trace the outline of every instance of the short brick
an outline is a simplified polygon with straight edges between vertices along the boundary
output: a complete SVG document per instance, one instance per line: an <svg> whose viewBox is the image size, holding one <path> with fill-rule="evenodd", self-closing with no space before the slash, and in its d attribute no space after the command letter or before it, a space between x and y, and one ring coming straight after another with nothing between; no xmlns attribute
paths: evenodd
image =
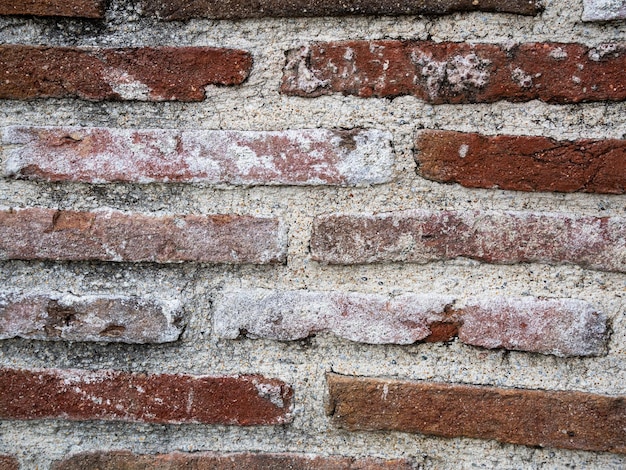
<svg viewBox="0 0 626 470"><path fill-rule="evenodd" d="M592 48L579 44L549 43L531 43L509 46L464 43L386 40L382 41L356 41L317 43L288 51L281 90L285 94L301 96L319 96L336 92L363 97L395 97L410 94L433 104L454 103L486 103L504 100L515 102L536 100L559 104L598 101L621 101L626 99L626 82L623 78L623 71L626 67L626 43L605 44Z"/></svg>
<svg viewBox="0 0 626 470"><path fill-rule="evenodd" d="M507 389L491 387L350 377L328 374L329 398L328 413L337 425L352 431L370 430L379 431L398 431L448 437L465 437L496 440L500 442L533 446L626 453L626 397L613 397L577 392Z"/></svg>
<svg viewBox="0 0 626 470"><path fill-rule="evenodd" d="M251 185L258 184L313 185L364 185L388 182L392 175L394 158L390 133L376 130L292 130L272 132L219 131L136 130L97 128L53 128L11 127L4 130L4 144L20 146L9 151L5 164L5 174L12 177L51 181L74 181L95 183L112 182L150 183L155 182L202 182L214 184Z"/></svg>
<svg viewBox="0 0 626 470"><path fill-rule="evenodd" d="M18 337L39 340L89 341L135 343L163 343L177 340L182 331L182 312L178 301L166 301L149 298L94 295L77 297L73 295L45 294L24 295L7 293L0 295L0 339L5 339Z"/></svg>
<svg viewBox="0 0 626 470"><path fill-rule="evenodd" d="M274 425L288 423L291 419L292 389L282 381L253 375L245 375L229 377L217 377L159 374L136 374L107 370L96 371L76 370L41 369L34 370L0 369L0 419L28 420L51 419L125 421L159 423L195 423L237 425Z"/></svg>
<svg viewBox="0 0 626 470"><path fill-rule="evenodd" d="M0 455L0 470L19 470L19 463L15 457L7 455Z"/></svg>
<svg viewBox="0 0 626 470"><path fill-rule="evenodd" d="M106 100L177 101L200 101L204 99L206 85L234 85L242 83L247 77L252 66L251 54L239 50L204 47L151 47L114 49L47 47L16 45L2 45L0 49L0 69L3 73L0 83L0 99L67 98L79 98L95 101Z"/></svg>
<svg viewBox="0 0 626 470"><path fill-rule="evenodd" d="M0 15L18 15L51 16L78 17L87 18L104 18L105 10L104 0L0 0Z"/></svg>
<svg viewBox="0 0 626 470"><path fill-rule="evenodd" d="M582 17L583 21L604 21L626 19L626 0L583 0L584 8Z"/></svg>
<svg viewBox="0 0 626 470"><path fill-rule="evenodd" d="M540 2L533 0L489 0L478 2L471 0L410 0L402 2L366 0L349 0L342 2L327 0L313 2L306 0L263 0L253 3L243 0L236 0L224 3L213 0L198 0L191 2L184 0L162 0L158 2L151 0L142 0L143 13L167 20L185 20L194 18L230 19L270 17L300 17L362 15L439 15L465 11L479 11L513 13L525 15L535 15L542 10Z"/></svg>
<svg viewBox="0 0 626 470"><path fill-rule="evenodd" d="M457 306L453 297L433 294L405 294L394 297L371 294L307 291L277 291L265 289L225 291L217 299L213 316L214 333L223 338L234 339L243 334L247 337L287 341L301 339L317 333L327 332L352 341L374 344L409 344L419 341L437 342L450 340L457 336L462 343L489 348L501 348L566 356L587 356L604 354L608 338L605 315L586 302L573 299L540 299L533 297L512 298L504 297L485 297L471 298L462 306Z"/></svg>
<svg viewBox="0 0 626 470"><path fill-rule="evenodd" d="M450 131L425 131L420 133L416 141L418 173L422 177L445 183L459 183L464 186L475 188L496 188L523 191L544 191L624 194L626 190L626 140L607 139L599 140L556 141L545 137L517 136L488 136Z"/></svg>
<svg viewBox="0 0 626 470"><path fill-rule="evenodd" d="M85 261L89 260L169 263L187 261L214 263L249 263L254 264L281 263L286 260L286 235L278 219L236 215L206 215L156 216L105 210L90 212L64 211L40 208L27 208L0 211L0 259L45 260L62 260Z"/></svg>
<svg viewBox="0 0 626 470"><path fill-rule="evenodd" d="M261 470L278 469L301 470L409 470L414 468L409 461L401 459L393 459L387 460L371 458L356 458L336 456L318 456L309 454L251 453L238 453L228 454L207 452L191 453L184 453L176 452L168 454L146 455L139 455L124 451L115 451L111 452L98 452L78 454L52 464L51 470L80 470L89 469L110 470L147 470L157 468L171 470L205 469L220 470Z"/></svg>
<svg viewBox="0 0 626 470"><path fill-rule="evenodd" d="M436 211L415 210L371 215L344 215L340 214L320 216L314 220L311 247L313 260L334 264L345 264L387 262L409 262L422 263L447 260L463 257L496 264L532 263L561 264L575 264L587 268L603 271L626 272L626 219L618 217L605 217L601 218L554 213L479 211Z"/></svg>

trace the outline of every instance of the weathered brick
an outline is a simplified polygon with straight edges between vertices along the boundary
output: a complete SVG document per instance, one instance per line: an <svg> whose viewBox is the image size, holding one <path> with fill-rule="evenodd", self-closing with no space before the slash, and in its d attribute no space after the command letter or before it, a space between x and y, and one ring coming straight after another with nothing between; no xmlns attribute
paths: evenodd
<svg viewBox="0 0 626 470"><path fill-rule="evenodd" d="M533 263L560 264L575 264L593 270L626 272L626 219L618 217L603 217L579 216L562 213L547 213L496 211L438 211L414 210L373 215L349 215L335 214L315 217L311 242L311 252L314 260L332 264L347 264L397 261L423 263L453 259L463 257L496 264Z"/></svg>
<svg viewBox="0 0 626 470"><path fill-rule="evenodd" d="M313 1L307 0L262 0L254 3L244 0L236 0L225 3L214 0L198 0L191 2L184 0L162 0L158 2L151 0L142 0L143 13L168 20L184 20L194 18L237 19L242 18L336 16L355 15L440 15L464 11L479 11L513 13L525 15L534 15L540 12L542 8L540 2L533 0L487 0L479 2L472 0L410 0L402 2L365 0L348 0L344 2L337 2L330 0Z"/></svg>
<svg viewBox="0 0 626 470"><path fill-rule="evenodd" d="M227 454L207 452L191 453L184 453L176 452L168 454L146 455L139 455L124 451L115 451L111 452L98 452L78 454L52 464L51 470L82 470L86 469L113 470L123 469L128 470L148 470L157 468L168 470L206 469L219 470L263 470L274 469L307 470L407 470L414 468L409 461L402 459L393 459L387 460L371 458L358 458L335 456L318 456L309 454L251 453L237 453Z"/></svg>
<svg viewBox="0 0 626 470"><path fill-rule="evenodd" d="M252 65L251 55L245 51L204 47L150 47L113 49L48 47L17 45L2 45L0 49L0 68L3 78L0 82L0 99L64 98L80 98L88 100L201 101L205 96L204 87L210 84L221 85L234 85L242 83L247 77Z"/></svg>
<svg viewBox="0 0 626 470"><path fill-rule="evenodd" d="M23 15L46 16L83 17L84 18L104 18L105 9L104 0L0 0L0 15Z"/></svg>
<svg viewBox="0 0 626 470"><path fill-rule="evenodd" d="M491 387L348 377L328 373L329 399L328 412L338 426L354 431L367 430L408 432L447 437L466 437L497 440L501 442L534 446L626 453L626 397L615 397L576 392L517 389L503 389Z"/></svg>
<svg viewBox="0 0 626 470"><path fill-rule="evenodd" d="M285 262L286 257L286 235L278 219L236 215L191 215L155 216L136 213L127 213L104 209L92 212L66 211L40 208L0 210L0 259L47 260L65 260L84 261L89 260L147 262L163 263L189 261L213 263L247 263L260 264Z"/></svg>
<svg viewBox="0 0 626 470"><path fill-rule="evenodd" d="M626 0L583 0L584 8L582 17L583 21L605 21L621 19L626 19Z"/></svg>
<svg viewBox="0 0 626 470"><path fill-rule="evenodd" d="M35 294L29 295L6 293L0 295L0 339L13 338L17 337L40 340L86 341L140 343L159 343L177 340L182 331L182 312L178 301L166 301L149 298L96 295L82 296L51 294Z"/></svg>
<svg viewBox="0 0 626 470"><path fill-rule="evenodd" d="M18 470L19 468L19 463L15 457L7 455L0 455L0 470Z"/></svg>
<svg viewBox="0 0 626 470"><path fill-rule="evenodd" d="M160 374L137 374L108 370L95 371L46 369L27 370L0 368L0 418L24 420L49 419L121 421L161 423L195 423L241 425L270 425L283 424L290 421L292 390L282 381L254 375L245 375L229 377L218 377Z"/></svg>
<svg viewBox="0 0 626 470"><path fill-rule="evenodd" d="M318 96L336 92L363 97L395 97L405 95L413 95L433 104L494 102L501 100L519 102L537 99L551 103L572 103L596 101L620 101L626 99L626 82L623 78L623 71L626 67L626 43L605 44L592 48L580 44L550 43L531 43L508 46L464 43L386 40L382 41L357 41L314 43L288 52L281 91L287 94L301 96Z"/></svg>
<svg viewBox="0 0 626 470"><path fill-rule="evenodd" d="M234 339L243 334L248 337L287 341L301 339L317 333L327 332L352 341L375 344L409 344L419 341L448 341L457 336L462 343L489 348L502 348L563 356L578 356L599 355L605 352L607 339L606 316L586 302L573 299L540 299L533 297L512 298L504 297L479 297L469 299L459 306L452 297L432 294L405 294L394 297L372 294L310 291L278 291L266 289L224 291L217 299L213 315L214 333L223 338Z"/></svg>
<svg viewBox="0 0 626 470"><path fill-rule="evenodd" d="M459 183L463 186L477 188L497 188L509 190L605 193L622 194L626 192L626 140L609 139L599 140L556 141L550 138L530 136L486 136L478 134L449 131L429 131L420 132L416 142L418 173L422 177L445 183Z"/></svg>
<svg viewBox="0 0 626 470"><path fill-rule="evenodd" d="M220 131L138 130L95 128L53 128L11 127L4 130L4 144L20 146L9 151L5 164L5 174L13 177L51 181L112 182L148 183L153 182L203 182L215 184L251 185L256 184L321 185L363 185L389 182L392 174L394 157L390 133L376 130L332 130L318 129L269 132L241 131Z"/></svg>

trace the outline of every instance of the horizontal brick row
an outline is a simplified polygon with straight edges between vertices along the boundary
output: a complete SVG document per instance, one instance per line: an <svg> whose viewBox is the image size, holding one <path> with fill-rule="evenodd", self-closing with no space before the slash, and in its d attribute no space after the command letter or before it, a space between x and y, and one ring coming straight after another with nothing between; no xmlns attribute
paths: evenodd
<svg viewBox="0 0 626 470"><path fill-rule="evenodd" d="M154 216L135 213L127 213L104 209L92 212L64 211L40 208L26 208L0 211L0 259L45 260L83 260L149 262L164 263L190 261L213 263L250 263L254 264L281 263L286 260L286 235L278 219L236 215L206 215Z"/></svg>
<svg viewBox="0 0 626 470"><path fill-rule="evenodd" d="M0 15L23 15L46 16L83 17L84 18L104 18L105 10L105 0L0 0Z"/></svg>
<svg viewBox="0 0 626 470"><path fill-rule="evenodd" d="M110 470L145 470L157 468L171 470L205 469L220 470L259 470L278 469L301 470L409 470L415 468L408 460L396 459L357 458L336 456L319 456L307 454L273 453L236 453L230 454L203 452L193 453L186 453L176 452L168 454L146 455L140 455L125 451L113 451L111 452L97 452L78 454L52 464L51 470L80 470L89 469Z"/></svg>
<svg viewBox="0 0 626 470"><path fill-rule="evenodd" d="M135 343L163 343L177 340L182 331L182 311L178 301L166 301L148 298L101 295L80 296L51 294L28 294L0 293L0 339L5 339L18 337L39 340L89 341Z"/></svg>
<svg viewBox="0 0 626 470"><path fill-rule="evenodd" d="M507 46L492 44L478 44L443 42L385 40L381 41L355 41L315 43L288 51L281 90L284 94L300 96L317 96L335 93L365 97L392 97L412 95L433 104L454 103L487 103L505 100L516 102L535 100L561 104L597 101L621 101L626 99L626 83L623 79L623 71L626 67L626 43L611 43L593 47L572 43L530 43Z"/></svg>
<svg viewBox="0 0 626 470"><path fill-rule="evenodd" d="M95 101L106 100L177 101L200 101L204 99L206 85L240 85L249 75L252 65L251 54L239 50L204 47L151 47L108 49L29 46L23 45L0 45L0 68L3 72L0 82L0 99L67 98L79 98Z"/></svg>
<svg viewBox="0 0 626 470"><path fill-rule="evenodd" d="M560 141L538 136L485 136L480 134L430 130L421 132L416 139L418 174L422 177L445 183L459 183L464 186L475 188L496 188L523 191L581 192L623 194L626 190L626 140L611 139L599 140L583 139L575 141Z"/></svg>
<svg viewBox="0 0 626 470"><path fill-rule="evenodd" d="M554 213L479 211L437 211L414 210L374 215L354 215L334 214L317 217L314 221L311 242L312 259L325 263L338 264L389 262L407 262L422 263L447 260L463 257L495 264L531 263L562 264L573 264L596 270L626 272L626 219L618 217L596 217Z"/></svg>
<svg viewBox="0 0 626 470"><path fill-rule="evenodd" d="M291 421L292 389L281 381L254 375L246 375L227 377L214 377L166 374L137 374L107 370L95 371L47 369L27 370L0 368L0 419L34 420L49 419L126 421L157 423L198 423L248 426L253 425L275 425Z"/></svg>
<svg viewBox="0 0 626 470"><path fill-rule="evenodd" d="M557 299L480 297L469 299L462 306L456 304L451 296L416 294L405 294L394 297L371 294L305 291L277 291L266 289L225 291L216 301L213 315L214 333L223 338L234 339L243 334L248 337L287 341L299 339L321 332L329 332L343 338L358 342L374 344L409 344L418 341L448 341L455 337L466 344L490 348L501 348L567 356L599 355L605 351L607 339L606 316L586 302L572 299Z"/></svg>
<svg viewBox="0 0 626 470"><path fill-rule="evenodd" d="M584 8L582 17L583 21L597 21L622 20L626 19L626 0L583 0Z"/></svg>
<svg viewBox="0 0 626 470"><path fill-rule="evenodd" d="M19 463L15 457L8 455L0 455L0 470L18 470L19 468Z"/></svg>
<svg viewBox="0 0 626 470"><path fill-rule="evenodd" d="M5 176L50 181L73 181L94 183L115 182L149 183L154 182L199 182L215 184L249 185L258 184L314 185L363 185L390 182L394 158L390 133L376 130L333 130L317 129L268 132L241 131L141 130L94 128L57 128L11 127L4 130L3 144L18 146L6 153Z"/></svg>
<svg viewBox="0 0 626 470"><path fill-rule="evenodd" d="M337 425L352 431L398 431L448 437L465 437L496 440L501 442L534 446L626 453L626 397L613 397L580 392L509 389L490 387L351 377L329 374L327 378L329 389L328 413Z"/></svg>

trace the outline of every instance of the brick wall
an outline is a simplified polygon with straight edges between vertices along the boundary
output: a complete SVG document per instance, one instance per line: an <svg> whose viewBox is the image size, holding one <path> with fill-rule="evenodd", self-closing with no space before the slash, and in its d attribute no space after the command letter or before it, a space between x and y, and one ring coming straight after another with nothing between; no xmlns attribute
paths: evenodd
<svg viewBox="0 0 626 470"><path fill-rule="evenodd" d="M124 0L0 1L0 469L292 468L297 469L624 468L626 461L626 2L601 0L304 1Z"/></svg>

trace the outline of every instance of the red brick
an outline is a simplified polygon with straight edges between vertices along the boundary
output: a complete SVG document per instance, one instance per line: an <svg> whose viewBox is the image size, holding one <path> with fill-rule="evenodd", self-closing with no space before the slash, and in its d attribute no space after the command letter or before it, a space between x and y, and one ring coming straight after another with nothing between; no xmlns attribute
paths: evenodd
<svg viewBox="0 0 626 470"><path fill-rule="evenodd" d="M15 457L7 455L0 455L0 470L18 470L19 468L19 463Z"/></svg>
<svg viewBox="0 0 626 470"><path fill-rule="evenodd" d="M327 377L330 394L328 412L338 426L351 430L399 431L446 437L465 437L496 440L501 442L534 446L626 453L626 397L614 397L578 392L517 389L503 389L492 387L347 377L329 373Z"/></svg>
<svg viewBox="0 0 626 470"><path fill-rule="evenodd" d="M506 297L484 297L470 298L459 307L452 297L433 294L404 294L392 297L384 295L353 293L309 291L277 291L265 289L224 291L216 300L213 315L213 332L223 338L234 339L243 334L248 337L287 341L300 339L319 333L330 333L352 341L374 344L409 344L419 341L437 342L448 341L458 336L463 343L483 347L536 352L561 356L580 356L599 355L605 353L608 336L605 315L586 302L573 299L540 299L533 297L512 298Z"/></svg>
<svg viewBox="0 0 626 470"><path fill-rule="evenodd" d="M330 130L320 129L267 132L243 131L220 131L136 130L97 128L52 128L12 127L5 130L4 144L20 146L8 152L4 170L9 176L47 181L116 182L148 183L155 182L205 182L215 184L251 185L256 184L320 185L362 185L388 182L391 178L394 158L390 133L374 130Z"/></svg>
<svg viewBox="0 0 626 470"><path fill-rule="evenodd" d="M203 452L199 453L182 453L176 452L168 454L146 455L139 455L124 451L114 451L112 452L98 452L78 454L53 464L50 470L82 470L86 469L113 470L148 470L157 468L167 470L209 469L216 470L263 470L274 469L307 470L409 470L414 468L408 460L396 459L387 460L371 458L358 458L335 456L319 456L307 454L251 453L234 453L230 454Z"/></svg>
<svg viewBox="0 0 626 470"><path fill-rule="evenodd" d="M83 17L84 18L104 18L105 10L104 0L0 0L0 15L23 15L46 16Z"/></svg>
<svg viewBox="0 0 626 470"><path fill-rule="evenodd" d="M486 103L504 100L515 102L538 100L560 104L597 101L620 101L626 99L626 82L623 78L623 71L626 67L626 43L606 44L593 48L578 44L548 43L532 43L509 46L462 43L388 40L384 41L355 41L318 43L288 51L281 90L287 94L301 96L318 96L336 92L363 97L393 97L405 95L413 95L433 104L454 103Z"/></svg>
<svg viewBox="0 0 626 470"><path fill-rule="evenodd" d="M292 389L281 381L253 375L218 377L160 374L137 374L108 370L95 371L46 369L29 370L11 369L0 369L0 419L30 420L47 419L125 421L159 423L196 423L238 425L274 425L290 422Z"/></svg>
<svg viewBox="0 0 626 470"><path fill-rule="evenodd" d="M193 18L235 19L244 18L277 17L302 17L360 15L440 15L463 11L481 11L515 13L526 15L535 15L541 11L541 4L533 0L485 0L478 2L471 0L410 0L401 2L366 0L349 0L342 2L327 0L312 2L308 0L263 0L253 3L243 0L236 0L222 3L211 0L196 0L192 2L185 0L162 0L158 2L151 0L142 0L142 8L145 14L154 15L167 20L185 20Z"/></svg>
<svg viewBox="0 0 626 470"><path fill-rule="evenodd" d="M464 186L475 188L496 188L523 191L548 191L622 194L626 192L626 140L607 139L603 140L584 139L575 141L556 141L545 137L517 136L488 136L450 131L423 131L416 140L418 174L422 177L445 183L459 183Z"/></svg>
<svg viewBox="0 0 626 470"><path fill-rule="evenodd" d="M95 295L77 297L73 295L45 294L22 295L9 293L0 295L0 339L13 338L17 337L40 340L86 341L140 343L161 343L177 340L182 331L182 312L178 301L165 301L148 298Z"/></svg>
<svg viewBox="0 0 626 470"><path fill-rule="evenodd" d="M234 85L242 83L247 77L253 64L250 53L238 50L203 47L152 47L112 49L48 47L17 45L2 45L0 49L0 69L2 76L0 83L0 99L64 98L79 98L95 101L106 100L177 101L202 101L205 96L204 87L210 84L221 85Z"/></svg>
<svg viewBox="0 0 626 470"><path fill-rule="evenodd" d="M64 211L40 208L27 208L0 211L0 259L46 260L158 262L163 263L189 261L213 263L252 263L259 264L284 262L286 257L286 237L280 222L276 219L236 215L196 215L156 216L105 210L90 212Z"/></svg>
<svg viewBox="0 0 626 470"><path fill-rule="evenodd" d="M617 217L604 217L578 216L560 213L477 211L437 211L415 210L375 215L329 215L317 217L314 221L311 243L312 256L314 260L332 264L346 264L396 261L422 263L447 260L463 257L496 264L533 263L560 264L575 264L587 268L605 271L626 272L626 219Z"/></svg>

